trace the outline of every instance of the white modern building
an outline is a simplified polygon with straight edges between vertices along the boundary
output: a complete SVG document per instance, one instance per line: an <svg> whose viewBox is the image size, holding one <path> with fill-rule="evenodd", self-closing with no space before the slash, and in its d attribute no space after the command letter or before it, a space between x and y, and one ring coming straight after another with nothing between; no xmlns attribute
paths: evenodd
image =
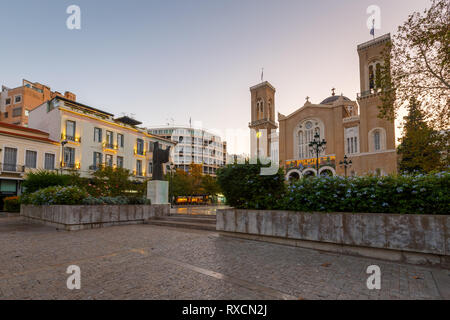
<svg viewBox="0 0 450 320"><path fill-rule="evenodd" d="M173 162L175 167L186 171L189 169L190 164L203 164L203 174L215 175L218 168L224 166L226 161L226 142L222 141L221 137L204 129L180 126L169 126L165 127L156 127L148 129L148 134L157 135L177 143L173 157Z"/></svg>
<svg viewBox="0 0 450 320"><path fill-rule="evenodd" d="M49 133L49 138L62 143L59 157L62 169L67 171L76 170L83 176L87 177L101 166L121 167L131 170L138 181L148 179L153 173L152 154L155 142L159 143L162 149L172 146L172 153L176 144L172 141L148 133L146 128L137 127L142 123L128 117L114 118L114 115L86 105L61 97L56 97L39 106L30 112L28 122L30 127Z"/></svg>

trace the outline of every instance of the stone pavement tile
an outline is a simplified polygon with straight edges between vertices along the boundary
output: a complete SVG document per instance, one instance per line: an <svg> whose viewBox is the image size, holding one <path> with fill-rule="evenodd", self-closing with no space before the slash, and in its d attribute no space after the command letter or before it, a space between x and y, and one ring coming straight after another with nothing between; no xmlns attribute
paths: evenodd
<svg viewBox="0 0 450 320"><path fill-rule="evenodd" d="M284 297L298 299L441 299L449 292L448 274L438 269L393 263L380 260L333 254L269 243L223 237L213 232L178 229L146 225L133 225L73 232L57 231L52 228L24 223L18 218L2 218L0 225L0 299L237 299L271 299ZM81 267L81 290L68 290L66 286L66 269L71 263ZM366 268L373 264L379 265L382 273L381 290L368 290Z"/></svg>

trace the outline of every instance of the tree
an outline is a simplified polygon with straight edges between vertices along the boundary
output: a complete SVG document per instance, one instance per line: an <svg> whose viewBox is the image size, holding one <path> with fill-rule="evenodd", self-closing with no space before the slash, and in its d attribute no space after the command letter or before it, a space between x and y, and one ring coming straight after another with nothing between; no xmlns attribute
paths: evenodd
<svg viewBox="0 0 450 320"><path fill-rule="evenodd" d="M398 152L401 157L399 165L400 172L419 172L426 173L435 170L441 170L445 165L443 159L442 138L440 133L428 126L424 113L420 106L420 104L414 97L410 99L408 109L408 115L404 117L403 137L400 139L401 143L398 147Z"/></svg>
<svg viewBox="0 0 450 320"><path fill-rule="evenodd" d="M175 197L182 196L188 196L192 194L192 186L189 178L188 173L181 169L176 169L176 170L173 174L173 176L168 178L173 180L172 181L170 185L172 189L170 193L171 195Z"/></svg>
<svg viewBox="0 0 450 320"><path fill-rule="evenodd" d="M380 117L392 120L396 115L399 108L403 106L413 95L423 105L423 112L427 117L432 127L442 130L448 130L450 119L450 8L450 2L446 0L432 0L431 7L422 13L415 12L409 16L406 22L398 28L398 32L387 47L384 53L384 65L381 71L382 104L380 108Z"/></svg>
<svg viewBox="0 0 450 320"><path fill-rule="evenodd" d="M145 195L146 187L146 183L137 183L131 180L133 176L128 169L116 167L102 166L93 173L93 178L89 180L85 187L92 195L117 197L115 196L131 195L130 192L134 195Z"/></svg>
<svg viewBox="0 0 450 320"><path fill-rule="evenodd" d="M209 175L202 174L202 165L195 164L191 164L188 172L187 172L178 168L172 176L167 175L167 179L172 179L170 184L172 188L170 194L176 197L179 196L194 196L207 195L214 196L220 193L219 187L215 178Z"/></svg>

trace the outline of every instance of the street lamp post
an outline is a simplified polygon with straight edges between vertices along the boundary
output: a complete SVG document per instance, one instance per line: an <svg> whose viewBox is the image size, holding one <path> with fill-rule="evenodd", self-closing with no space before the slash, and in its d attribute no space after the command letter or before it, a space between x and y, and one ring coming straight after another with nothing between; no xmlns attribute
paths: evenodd
<svg viewBox="0 0 450 320"><path fill-rule="evenodd" d="M68 142L67 140L63 140L62 142L61 140L61 145L62 147L61 152L62 152L61 157L61 161L60 165L61 175L63 174L64 158L64 147Z"/></svg>
<svg viewBox="0 0 450 320"><path fill-rule="evenodd" d="M344 167L345 175L346 178L347 176L347 168L351 166L352 164L352 160L348 160L348 158L346 154L344 157L344 160L339 162L340 166L343 167Z"/></svg>
<svg viewBox="0 0 450 320"><path fill-rule="evenodd" d="M316 172L318 176L319 174L319 157L320 153L324 151L327 141L326 143L325 139L320 140L320 136L318 132L316 132L314 136L314 138L309 144L311 154L312 153L316 155Z"/></svg>
<svg viewBox="0 0 450 320"><path fill-rule="evenodd" d="M169 187L170 193L169 195L170 197L169 201L172 207L173 203L173 171L174 165L172 161L169 166L170 168L170 176Z"/></svg>

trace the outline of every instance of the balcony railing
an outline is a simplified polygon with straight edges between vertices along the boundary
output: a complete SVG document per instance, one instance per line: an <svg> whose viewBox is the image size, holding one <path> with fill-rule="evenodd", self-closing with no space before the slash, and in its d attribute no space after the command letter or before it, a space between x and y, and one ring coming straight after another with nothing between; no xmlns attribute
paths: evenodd
<svg viewBox="0 0 450 320"><path fill-rule="evenodd" d="M61 134L61 140L66 140L79 143L81 142L81 137L77 137L69 135Z"/></svg>
<svg viewBox="0 0 450 320"><path fill-rule="evenodd" d="M373 89L367 90L357 94L358 99L359 98L363 98L371 95L377 94L382 92L381 88L375 88L377 89Z"/></svg>
<svg viewBox="0 0 450 320"><path fill-rule="evenodd" d="M114 143L109 143L105 142L104 144L103 142L103 147L106 149L113 150L117 150L118 148L118 146L113 144Z"/></svg>
<svg viewBox="0 0 450 320"><path fill-rule="evenodd" d="M143 150L134 150L134 154L136 155L145 156L146 154L147 153Z"/></svg>
<svg viewBox="0 0 450 320"><path fill-rule="evenodd" d="M20 173L24 173L25 171L25 166L21 165L13 164L0 164L0 167L3 172Z"/></svg>
<svg viewBox="0 0 450 320"><path fill-rule="evenodd" d="M62 163L61 167L65 169L78 169L76 164L74 163L70 163L71 162L67 163Z"/></svg>

